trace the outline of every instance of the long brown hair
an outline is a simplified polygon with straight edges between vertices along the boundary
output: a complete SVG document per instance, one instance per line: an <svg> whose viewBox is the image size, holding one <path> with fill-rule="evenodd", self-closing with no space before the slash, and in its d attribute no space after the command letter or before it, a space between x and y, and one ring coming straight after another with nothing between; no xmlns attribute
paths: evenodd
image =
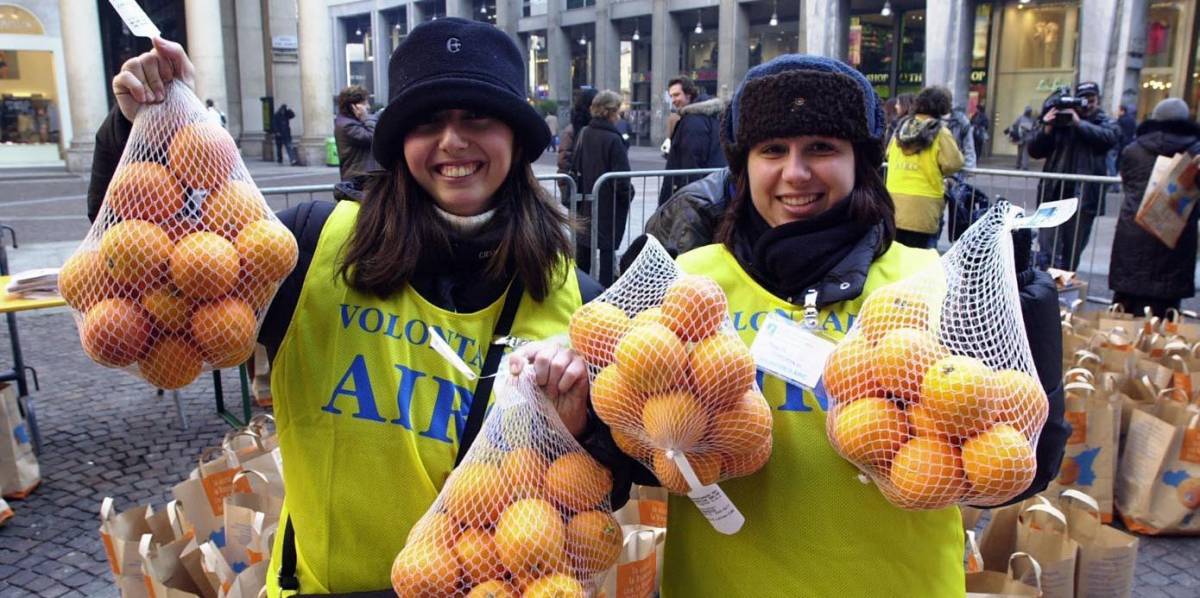
<svg viewBox="0 0 1200 598"><path fill-rule="evenodd" d="M435 209L434 199L413 179L404 160L400 159L392 170L373 178L369 184L339 272L345 282L357 290L385 298L399 291L410 281L425 251L448 255L451 249L450 229ZM560 267L563 259L573 257L573 248L568 238L569 217L561 211L536 179L529 162L521 158L522 153L515 147L512 167L495 195L495 212L489 224L503 227L500 243L488 261L484 275L495 282L516 275L521 279L528 293L537 301L543 300L553 288L564 280L566 270Z"/></svg>
<svg viewBox="0 0 1200 598"><path fill-rule="evenodd" d="M883 233L875 251L875 256L880 257L889 247L896 237L895 205L886 188L877 165L881 164L882 150L877 142L856 142L852 144L855 160L855 183L846 200L850 202L850 215L854 220L872 225L878 223L883 226ZM734 194L726 210L715 239L733 251L735 240L735 232L743 226L747 208L754 209L751 202L746 154L738 162L737 175L734 180Z"/></svg>

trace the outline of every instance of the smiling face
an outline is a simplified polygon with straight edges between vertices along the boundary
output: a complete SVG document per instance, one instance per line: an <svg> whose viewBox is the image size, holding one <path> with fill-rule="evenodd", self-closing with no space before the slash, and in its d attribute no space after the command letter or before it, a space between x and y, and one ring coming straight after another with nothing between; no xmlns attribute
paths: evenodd
<svg viewBox="0 0 1200 598"><path fill-rule="evenodd" d="M501 120L470 110L450 109L435 113L412 129L405 137L403 146L406 165L419 185L432 196L441 209L459 216L475 216L492 208L493 197L507 176L512 164L514 149L512 129Z"/></svg>
<svg viewBox="0 0 1200 598"><path fill-rule="evenodd" d="M677 83L669 87L668 92L670 96L672 104L676 110L678 110L688 105L691 100L688 95L684 91L682 85Z"/></svg>
<svg viewBox="0 0 1200 598"><path fill-rule="evenodd" d="M751 148L747 161L747 172L752 203L764 220L772 227L817 216L848 197L855 184L854 153L851 142L839 138L819 136L800 136L760 142Z"/></svg>

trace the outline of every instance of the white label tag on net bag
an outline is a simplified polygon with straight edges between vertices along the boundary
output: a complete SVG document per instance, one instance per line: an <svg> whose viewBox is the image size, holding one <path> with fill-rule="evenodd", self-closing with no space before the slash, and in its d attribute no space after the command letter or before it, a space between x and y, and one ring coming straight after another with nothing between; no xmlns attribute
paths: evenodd
<svg viewBox="0 0 1200 598"><path fill-rule="evenodd" d="M111 4L125 24L134 35L147 38L160 37L161 32L135 0L109 0Z"/></svg>
<svg viewBox="0 0 1200 598"><path fill-rule="evenodd" d="M745 521L744 517L720 487L715 484L709 485L702 485L683 453L670 450L667 455L672 459L692 490L688 493L688 497L692 500L701 513L707 518L716 531L726 535L733 535L741 529Z"/></svg>
<svg viewBox="0 0 1200 598"><path fill-rule="evenodd" d="M436 328L430 327L430 347L441 356L456 369L462 373L470 380L474 380L479 377L448 344Z"/></svg>
<svg viewBox="0 0 1200 598"><path fill-rule="evenodd" d="M787 381L809 388L815 388L821 376L828 357L836 347L835 343L817 335L811 330L775 312L771 312L766 317L750 348L756 365L760 368Z"/></svg>
<svg viewBox="0 0 1200 598"><path fill-rule="evenodd" d="M1064 223L1074 215L1078 208L1078 198L1069 198L1062 200L1042 203L1032 215L1019 217L1013 220L1010 229L1029 228L1050 228L1058 226Z"/></svg>

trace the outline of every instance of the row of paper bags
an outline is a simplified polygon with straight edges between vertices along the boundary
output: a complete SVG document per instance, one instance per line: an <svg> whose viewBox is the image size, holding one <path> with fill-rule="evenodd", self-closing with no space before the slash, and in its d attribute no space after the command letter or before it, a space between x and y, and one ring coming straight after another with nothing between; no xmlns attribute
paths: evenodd
<svg viewBox="0 0 1200 598"><path fill-rule="evenodd" d="M123 598L256 598L264 588L273 538L277 528L283 499L282 467L276 437L268 426L270 416L259 416L245 429L229 433L218 447L205 450L191 475L173 488L174 499L160 512L146 504L116 513L112 498L104 498L100 513L100 533L116 583Z"/></svg>
<svg viewBox="0 0 1200 598"><path fill-rule="evenodd" d="M1129 529L1146 534L1200 534L1200 517L1195 517L1200 506L1200 326L1175 312L1170 319L1140 318L1112 310L1091 313L1065 312L1063 321L1065 417L1072 428L1059 476L1048 489L1056 493L1066 489L1076 489L1095 498L1106 523L1118 512Z"/></svg>

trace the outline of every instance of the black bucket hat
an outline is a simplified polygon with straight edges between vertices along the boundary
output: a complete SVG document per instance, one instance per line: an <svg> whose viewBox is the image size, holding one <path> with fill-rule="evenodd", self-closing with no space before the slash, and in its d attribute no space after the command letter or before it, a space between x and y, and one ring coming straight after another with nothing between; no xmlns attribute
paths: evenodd
<svg viewBox="0 0 1200 598"><path fill-rule="evenodd" d="M418 25L394 51L389 62L389 102L377 121L372 147L373 156L383 168L390 170L402 154L404 137L426 114L450 108L473 109L499 118L508 124L529 160L536 159L550 142L550 131L541 116L526 100L524 64L519 49L509 36L490 24L457 18L444 18Z"/></svg>

